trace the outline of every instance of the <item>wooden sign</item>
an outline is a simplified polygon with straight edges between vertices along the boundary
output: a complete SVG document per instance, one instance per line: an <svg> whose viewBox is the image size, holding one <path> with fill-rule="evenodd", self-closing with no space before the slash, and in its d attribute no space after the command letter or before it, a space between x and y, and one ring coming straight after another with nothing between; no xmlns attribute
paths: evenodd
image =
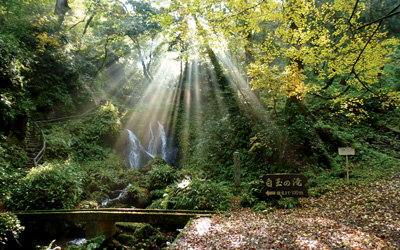
<svg viewBox="0 0 400 250"><path fill-rule="evenodd" d="M355 155L355 149L352 147L339 147L338 150L339 155Z"/></svg>
<svg viewBox="0 0 400 250"><path fill-rule="evenodd" d="M355 148L351 147L339 147L338 150L339 155L344 155L346 156L346 160L347 176L347 182L349 185L349 171L348 156L351 155L355 155Z"/></svg>
<svg viewBox="0 0 400 250"><path fill-rule="evenodd" d="M308 178L301 174L273 174L271 175L267 175L263 176L264 186L262 190L262 195L264 199L270 198L291 197L308 197L308 190L306 186Z"/></svg>

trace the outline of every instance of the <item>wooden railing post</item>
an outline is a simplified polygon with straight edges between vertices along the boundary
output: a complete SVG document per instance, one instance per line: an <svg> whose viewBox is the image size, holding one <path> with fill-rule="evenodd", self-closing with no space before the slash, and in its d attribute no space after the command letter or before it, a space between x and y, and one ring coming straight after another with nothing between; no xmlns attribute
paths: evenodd
<svg viewBox="0 0 400 250"><path fill-rule="evenodd" d="M239 152L234 152L234 182L236 187L239 187L240 185L240 157Z"/></svg>

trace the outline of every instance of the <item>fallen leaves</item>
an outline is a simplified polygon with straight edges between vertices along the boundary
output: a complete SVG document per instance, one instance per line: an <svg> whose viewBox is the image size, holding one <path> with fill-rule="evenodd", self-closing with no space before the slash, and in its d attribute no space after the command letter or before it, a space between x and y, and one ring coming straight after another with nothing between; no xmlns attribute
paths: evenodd
<svg viewBox="0 0 400 250"><path fill-rule="evenodd" d="M302 198L300 203L304 204L301 208L293 209L289 214L285 209L264 215L256 214L247 209L231 212L230 216L220 214L207 218L201 218L193 221L179 237L171 249L298 249L400 249L400 215L399 211L400 197L400 175L398 174L389 179L356 187L346 187L330 192L319 198Z"/></svg>

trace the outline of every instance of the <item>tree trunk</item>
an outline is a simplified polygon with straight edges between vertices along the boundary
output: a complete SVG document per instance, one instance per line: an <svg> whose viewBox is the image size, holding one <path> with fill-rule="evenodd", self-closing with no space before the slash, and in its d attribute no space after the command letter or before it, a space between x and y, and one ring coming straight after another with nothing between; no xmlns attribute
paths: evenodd
<svg viewBox="0 0 400 250"><path fill-rule="evenodd" d="M70 7L68 5L68 0L57 0L55 7L55 13L58 17L59 26L60 25L61 25L64 19L65 14L70 10Z"/></svg>
<svg viewBox="0 0 400 250"><path fill-rule="evenodd" d="M245 55L246 65L250 65L250 64L255 62L255 59L253 53L252 46L251 46L253 43L253 35L249 32L246 37L247 42L244 49L245 49ZM253 89L253 85L251 84L250 83L252 79L248 76L247 79L248 83L248 87L251 89L253 94L257 101L255 104L258 105L260 102L260 93L258 89Z"/></svg>

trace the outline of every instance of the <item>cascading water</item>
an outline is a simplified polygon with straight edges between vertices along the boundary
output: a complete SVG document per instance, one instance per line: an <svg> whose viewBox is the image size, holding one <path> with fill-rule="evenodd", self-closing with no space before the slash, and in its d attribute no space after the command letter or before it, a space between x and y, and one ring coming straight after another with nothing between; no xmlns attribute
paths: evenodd
<svg viewBox="0 0 400 250"><path fill-rule="evenodd" d="M166 162L167 160L167 141L166 134L164 128L161 124L162 123L158 122L160 135L161 141L161 153L162 157Z"/></svg>
<svg viewBox="0 0 400 250"><path fill-rule="evenodd" d="M129 143L128 148L129 152L128 161L129 165L131 168L134 167L137 169L139 169L140 165L141 151L143 151L144 150L142 145L141 143L133 132L128 129L127 129L129 136Z"/></svg>
<svg viewBox="0 0 400 250"><path fill-rule="evenodd" d="M162 124L158 121L158 132L154 133L151 122L149 128L150 138L147 146L147 150L143 147L141 143L135 134L131 130L127 129L129 135L128 150L128 156L127 160L129 167L138 169L145 164L156 155L160 155L167 163L174 163L177 150L173 147L172 143L168 139L164 128Z"/></svg>
<svg viewBox="0 0 400 250"><path fill-rule="evenodd" d="M105 199L102 203L101 201L101 205L104 207L107 206L109 202L117 201L120 200L127 191L127 189L130 185L131 187L131 184L128 184L128 186L122 190L121 191L117 197L113 199L108 199L110 198Z"/></svg>
<svg viewBox="0 0 400 250"><path fill-rule="evenodd" d="M148 145L147 151L152 154L155 155L157 151L155 145L156 147L156 143L154 143L155 139L154 134L152 129L152 125L151 122L149 127L150 133L150 139Z"/></svg>

